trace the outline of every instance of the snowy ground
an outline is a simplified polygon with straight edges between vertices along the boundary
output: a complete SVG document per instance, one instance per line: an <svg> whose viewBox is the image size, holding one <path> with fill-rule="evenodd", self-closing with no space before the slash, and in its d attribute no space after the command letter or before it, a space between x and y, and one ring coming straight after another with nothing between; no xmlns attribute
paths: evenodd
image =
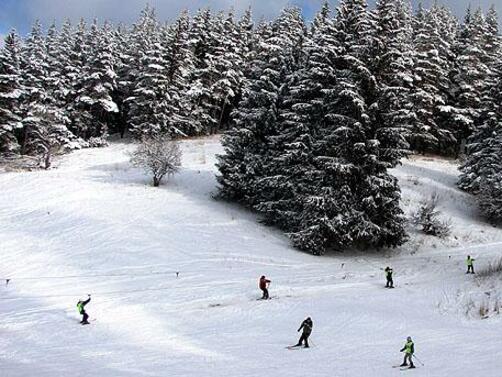
<svg viewBox="0 0 502 377"><path fill-rule="evenodd" d="M295 251L281 233L256 223L254 216L238 207L210 199L215 189L215 154L222 150L216 138L184 143L184 170L160 190L147 186L147 177L129 166L125 153L131 146L118 143L109 148L79 151L63 158L56 169L40 172L0 174L0 278L12 278L8 286L0 285L0 377L110 376L197 376L211 377L398 376L402 371L391 367L403 361L399 350L409 334L415 339L417 355L426 365L408 373L420 376L474 376L493 377L502 376L502 322L496 314L485 320L479 319L476 307L487 289L493 296L498 288L496 279L486 282L464 274L466 253L476 256L478 269L502 253L502 232L479 219L469 197L455 189L456 167L452 162L415 157L395 171L403 186L403 204L409 210L433 190L441 194L441 209L453 220L454 234L444 242L414 234L409 244L399 250L365 253L349 252L318 257ZM306 316L312 316L314 327L311 350L288 351L284 347L297 341L296 329ZM96 321L88 326L80 326L75 304L89 292L94 296L87 310ZM271 294L276 298L266 302L258 301L257 279L263 273L272 279ZM385 290L382 267L393 265L397 289Z"/></svg>

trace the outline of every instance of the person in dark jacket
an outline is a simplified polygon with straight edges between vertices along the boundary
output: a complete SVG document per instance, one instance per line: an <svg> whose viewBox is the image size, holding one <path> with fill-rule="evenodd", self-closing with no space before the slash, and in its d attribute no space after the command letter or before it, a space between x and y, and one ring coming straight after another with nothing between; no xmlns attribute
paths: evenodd
<svg viewBox="0 0 502 377"><path fill-rule="evenodd" d="M310 337L312 330L313 326L313 322L309 316L307 319L303 321L300 327L297 332L299 332L303 329L302 335L301 336L296 346L301 346L304 341L305 345L305 348L309 348L308 338Z"/></svg>
<svg viewBox="0 0 502 377"><path fill-rule="evenodd" d="M89 293L88 298L86 301L79 300L77 304L77 308L79 312L83 317L81 322L80 323L84 325L87 324L89 324L88 319L89 317L85 310L85 306L91 301L91 297Z"/></svg>
<svg viewBox="0 0 502 377"><path fill-rule="evenodd" d="M261 276L259 283L259 288L262 290L263 294L262 299L269 299L268 285L272 282L264 277L266 276Z"/></svg>
<svg viewBox="0 0 502 377"><path fill-rule="evenodd" d="M386 288L394 288L393 285L393 269L387 266L384 270L387 282L386 283Z"/></svg>

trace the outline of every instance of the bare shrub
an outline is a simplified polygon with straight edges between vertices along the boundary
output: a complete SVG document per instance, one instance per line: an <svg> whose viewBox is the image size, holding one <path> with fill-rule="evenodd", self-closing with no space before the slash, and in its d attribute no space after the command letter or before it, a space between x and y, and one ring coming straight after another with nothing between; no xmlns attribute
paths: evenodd
<svg viewBox="0 0 502 377"><path fill-rule="evenodd" d="M478 277L490 277L495 275L499 275L502 276L502 257L499 258L491 262L485 267L481 269L477 272Z"/></svg>
<svg viewBox="0 0 502 377"><path fill-rule="evenodd" d="M178 142L165 137L158 136L145 139L140 142L136 150L131 153L131 162L133 166L143 168L147 174L153 175L153 186L158 187L165 176L170 176L178 172L181 165L181 158L182 154Z"/></svg>
<svg viewBox="0 0 502 377"><path fill-rule="evenodd" d="M482 301L479 306L479 316L483 319L487 318L489 314L490 310L490 307L489 300L484 300Z"/></svg>
<svg viewBox="0 0 502 377"><path fill-rule="evenodd" d="M410 222L417 226L421 226L421 230L426 234L443 238L448 236L451 232L451 221L447 220L440 220L439 217L441 213L440 211L436 209L439 200L439 196L437 193L433 193L430 198L422 201L419 208L416 212L412 213Z"/></svg>

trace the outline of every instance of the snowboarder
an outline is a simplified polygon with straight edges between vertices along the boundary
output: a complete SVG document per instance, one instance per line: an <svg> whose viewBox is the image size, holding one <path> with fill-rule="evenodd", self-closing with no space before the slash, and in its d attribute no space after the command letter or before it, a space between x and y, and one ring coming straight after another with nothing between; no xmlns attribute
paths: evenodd
<svg viewBox="0 0 502 377"><path fill-rule="evenodd" d="M393 276L392 278L393 273L393 269L388 266L387 266L384 271L385 271L386 280L387 280L386 284L386 288L394 288L393 285Z"/></svg>
<svg viewBox="0 0 502 377"><path fill-rule="evenodd" d="M305 348L309 348L308 338L310 337L312 331L313 323L310 317L307 318L307 319L303 321L300 327L296 332L300 332L303 328L303 330L302 334L298 342L295 346L296 347L302 346L303 342L305 342Z"/></svg>
<svg viewBox="0 0 502 377"><path fill-rule="evenodd" d="M81 322L80 323L84 325L89 324L88 319L89 317L85 310L85 306L91 301L91 296L92 295L88 294L88 299L84 301L80 300L79 300L77 304L77 308L79 312L83 317Z"/></svg>
<svg viewBox="0 0 502 377"><path fill-rule="evenodd" d="M467 258L466 262L467 264L467 274L472 273L472 274L476 273L474 271L473 262L476 260L470 257L472 256L468 255Z"/></svg>
<svg viewBox="0 0 502 377"><path fill-rule="evenodd" d="M413 342L411 337L409 335L406 342L404 346L400 351L401 352L405 352L404 360L402 364L399 366L404 367L408 366L408 360L409 362L409 367L410 369L415 368L412 358L413 358L414 350L414 342Z"/></svg>
<svg viewBox="0 0 502 377"><path fill-rule="evenodd" d="M263 294L262 299L269 299L268 285L272 282L264 277L266 276L261 276L259 283L259 288L262 290Z"/></svg>

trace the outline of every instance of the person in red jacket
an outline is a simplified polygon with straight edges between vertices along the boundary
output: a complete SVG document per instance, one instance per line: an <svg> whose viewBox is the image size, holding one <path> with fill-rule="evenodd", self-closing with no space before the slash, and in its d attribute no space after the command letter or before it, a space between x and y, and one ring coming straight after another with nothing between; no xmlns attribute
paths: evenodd
<svg viewBox="0 0 502 377"><path fill-rule="evenodd" d="M265 276L261 276L259 283L259 287L262 291L263 293L262 299L269 299L268 285L271 281L267 279L266 278Z"/></svg>

